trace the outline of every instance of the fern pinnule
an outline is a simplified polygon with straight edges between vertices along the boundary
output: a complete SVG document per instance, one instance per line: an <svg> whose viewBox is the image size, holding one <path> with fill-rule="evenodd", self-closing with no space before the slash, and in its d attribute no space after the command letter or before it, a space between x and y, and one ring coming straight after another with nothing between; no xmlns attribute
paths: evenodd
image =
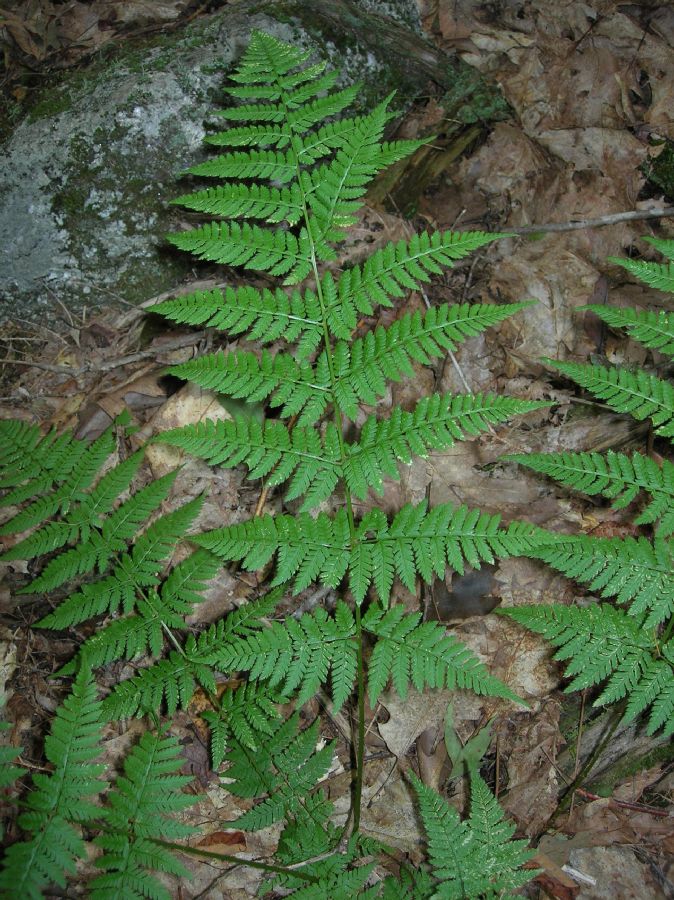
<svg viewBox="0 0 674 900"><path fill-rule="evenodd" d="M45 756L54 768L49 774L37 773L33 775L33 791L27 795L25 803L27 810L18 817L18 825L33 837L11 845L6 853L0 880L0 889L7 891L7 895L38 900L42 897L42 889L53 882L65 888L66 876L75 872L75 859L85 857L85 846L74 823L86 823L97 817L100 809L85 799L101 791L102 783L98 780L105 767L91 762L100 752L101 709L89 667L83 665L74 681L71 692L57 710L50 733L45 742Z"/></svg>
<svg viewBox="0 0 674 900"><path fill-rule="evenodd" d="M235 820L235 827L247 830L259 830L290 816L302 818L304 800L315 788L318 782L328 772L334 753L334 741L317 750L319 721L315 720L306 730L299 731L300 716L296 713L288 719L279 723L272 734L265 737L256 751L234 740L225 758L229 764L226 773L228 790L236 796L244 798L265 797L258 804Z"/></svg>
<svg viewBox="0 0 674 900"><path fill-rule="evenodd" d="M103 573L116 553L124 551L140 526L166 498L178 473L171 472L139 490L102 520L91 532L86 540L56 556L47 564L38 577L23 589L20 593L32 593L52 590L79 575L85 574L96 568Z"/></svg>
<svg viewBox="0 0 674 900"><path fill-rule="evenodd" d="M17 504L47 490L67 477L87 448L86 442L76 440L70 432L63 432L60 436L53 430L44 436L39 427L17 420L0 420L0 489L13 489L1 498L2 506Z"/></svg>
<svg viewBox="0 0 674 900"><path fill-rule="evenodd" d="M550 535L548 541L533 549L532 554L566 575L579 581L606 598L615 597L618 603L626 605L628 614L643 622L644 629L653 629L674 614L674 571L672 549L669 541L659 538L652 542L644 538L594 538L583 535Z"/></svg>
<svg viewBox="0 0 674 900"><path fill-rule="evenodd" d="M95 864L105 871L89 884L92 900L121 900L150 897L160 900L170 900L172 894L147 871L165 872L182 878L189 877L189 873L175 858L172 852L157 841L175 841L189 836L198 830L175 819L174 815L194 804L196 797L182 793L182 789L192 781L191 777L178 774L182 762L179 743L175 738L145 732L124 761L124 775L119 776L107 797L107 805L101 812L104 824L102 832L93 842L105 851Z"/></svg>
<svg viewBox="0 0 674 900"><path fill-rule="evenodd" d="M163 301L151 309L173 321L195 325L200 324L226 331L233 335L247 333L249 339L265 344L271 343L281 338L287 342L297 342L297 360L305 360L313 353L322 339L320 302L310 289L301 294L296 290L289 296L279 289L273 292L266 289L261 291L250 287L245 287L200 291ZM349 337L349 330L340 333L340 337Z"/></svg>
<svg viewBox="0 0 674 900"><path fill-rule="evenodd" d="M267 684L258 684L254 682L247 682L237 687L224 690L220 697L217 710L207 710L201 715L209 725L211 742L211 760L213 769L217 769L223 761L230 735L234 736L238 743L254 751L258 749L267 736L272 736L280 716L276 705L288 701L283 695L274 693Z"/></svg>
<svg viewBox="0 0 674 900"><path fill-rule="evenodd" d="M607 324L613 328L624 328L630 337L647 347L669 356L674 356L674 315L663 311L642 310L627 308L623 309L601 305L589 305L581 308L592 311ZM672 279L672 292L674 292L674 273Z"/></svg>
<svg viewBox="0 0 674 900"><path fill-rule="evenodd" d="M644 283L663 292L674 293L674 268L671 264L662 264L649 261L609 257L609 261L621 266ZM671 242L662 242L663 246L671 245ZM660 249L656 241L652 242ZM660 251L665 253L664 249Z"/></svg>
<svg viewBox="0 0 674 900"><path fill-rule="evenodd" d="M212 658L221 646L233 640L239 640L259 630L261 617L270 616L282 593L277 589L256 600L244 604L197 636L189 635L181 652L172 651L169 656L140 671L134 676L118 684L103 702L104 713L110 720L145 714L148 710L159 709L165 702L168 712L172 715L179 707L184 708L190 701L198 683L210 694L217 694L213 666L206 661Z"/></svg>

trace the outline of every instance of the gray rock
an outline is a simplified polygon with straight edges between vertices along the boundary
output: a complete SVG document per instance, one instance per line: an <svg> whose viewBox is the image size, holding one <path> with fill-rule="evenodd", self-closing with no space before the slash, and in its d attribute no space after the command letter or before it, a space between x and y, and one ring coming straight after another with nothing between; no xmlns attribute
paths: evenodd
<svg viewBox="0 0 674 900"><path fill-rule="evenodd" d="M366 43L352 38L358 27L343 30L342 41L333 20L356 10L366 16L374 9L396 16L403 25L391 26L412 35L419 21L414 0L364 0L362 8L337 0L330 7L333 22L321 23L304 4L257 3L257 13L238 4L149 45L123 49L82 70L69 72L43 95L5 143L3 173L0 182L0 243L5 250L0 262L0 320L17 317L40 319L61 303L71 309L92 308L120 301L136 303L176 285L193 266L190 260L167 249L161 235L175 228L176 215L167 202L187 188L176 181L182 169L203 158L204 121L219 104L218 94L227 70L247 46L251 30L256 28L315 50L345 72L345 79L366 81L365 106L397 87L410 97L421 84L411 82L401 57L373 44L373 29L369 29ZM302 25L302 12L312 21Z"/></svg>

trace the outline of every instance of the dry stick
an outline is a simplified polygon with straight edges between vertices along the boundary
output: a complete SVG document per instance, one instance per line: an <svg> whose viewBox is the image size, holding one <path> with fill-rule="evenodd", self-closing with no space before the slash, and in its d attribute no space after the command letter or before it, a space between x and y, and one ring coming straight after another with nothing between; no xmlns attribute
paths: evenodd
<svg viewBox="0 0 674 900"><path fill-rule="evenodd" d="M612 214L596 218L560 223L548 223L537 225L514 227L507 227L508 232L519 235L534 234L544 232L564 232L599 227L616 224L622 222L668 217L674 216L674 205L659 210L629 211Z"/></svg>
<svg viewBox="0 0 674 900"><path fill-rule="evenodd" d="M167 342L160 346L141 351L101 363L96 366L88 364L78 368L51 364L34 361L8 358L0 358L0 364L20 365L38 368L57 373L77 376L90 372L98 372L105 373L115 368L134 363L157 355L164 351L179 349L192 344L204 337L207 333L203 331L194 334L184 335Z"/></svg>

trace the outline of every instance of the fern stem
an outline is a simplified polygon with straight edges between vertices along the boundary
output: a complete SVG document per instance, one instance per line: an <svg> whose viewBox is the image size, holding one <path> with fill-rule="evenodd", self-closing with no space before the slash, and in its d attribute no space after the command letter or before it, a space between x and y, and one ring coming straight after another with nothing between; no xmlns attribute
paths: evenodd
<svg viewBox="0 0 674 900"><path fill-rule="evenodd" d="M315 243L312 232L309 208L303 183L300 162L300 148L296 135L291 133L291 145L294 152L298 186L301 193L302 215L311 246L311 266L315 281L316 295L320 305L322 324L323 339L333 400L333 414L337 435L341 464L343 468L347 458L342 411L336 397L337 379L332 352L332 344L324 294L317 261ZM354 832L358 830L360 821L363 774L365 726L365 685L363 651L363 634L361 621L360 606L356 603L356 638L358 650L357 708L356 775L351 813ZM355 520L351 492L345 481L343 485L349 532L350 544L353 549L356 538ZM278 78L281 101L289 112L286 91ZM342 833L342 839L347 834L348 817Z"/></svg>
<svg viewBox="0 0 674 900"><path fill-rule="evenodd" d="M360 605L356 604L355 613L356 632L358 641L357 696L357 711L358 715L357 730L357 738L355 750L356 756L356 775L354 787L353 812L353 828L354 832L358 831L360 825L364 764L365 736L365 684L364 661L361 614Z"/></svg>
<svg viewBox="0 0 674 900"><path fill-rule="evenodd" d="M295 868L291 868L246 859L232 855L216 853L212 851L203 850L199 848L160 840L155 840L157 845L189 855L212 859L230 863L234 865L247 867L267 872L285 875L292 874L293 876L309 883L318 883L320 879Z"/></svg>

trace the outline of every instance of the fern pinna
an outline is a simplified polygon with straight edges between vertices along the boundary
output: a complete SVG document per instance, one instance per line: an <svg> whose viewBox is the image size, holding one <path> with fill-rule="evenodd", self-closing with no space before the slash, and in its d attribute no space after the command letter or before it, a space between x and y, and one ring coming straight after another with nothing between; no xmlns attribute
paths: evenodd
<svg viewBox="0 0 674 900"><path fill-rule="evenodd" d="M598 538L585 535L552 535L531 553L605 598L615 598L618 607L603 605L572 608L559 605L517 608L503 612L546 637L558 649L556 658L568 661L569 691L604 684L595 705L624 701L626 722L645 713L649 735L662 728L666 737L674 733L674 562L672 540L674 529L674 465L666 458L659 460L638 452L629 455L610 451L604 455L596 452L517 455L510 458L585 494L607 498L618 510L645 497L634 524L649 528L652 534L636 538ZM618 412L650 420L655 435L671 439L674 434L674 389L669 382L647 372L566 362L551 364ZM586 307L612 328L624 328L630 336L667 357L674 357L674 317L671 313L590 305ZM611 259L650 286L674 294L674 241L652 238L648 241L670 261L666 264L637 260Z"/></svg>
<svg viewBox="0 0 674 900"><path fill-rule="evenodd" d="M201 688L212 708L203 717L211 727L213 765L226 761L227 784L234 795L260 801L233 824L240 829L282 823L277 864L251 863L276 875L276 884L302 898L434 897L444 876L409 872L370 885L371 857L382 848L361 833L366 690L373 705L390 682L396 690L448 687L518 699L442 626L390 603L396 578L412 592L421 580L535 549L541 532L464 506L408 504L391 517L375 507L357 516L354 502L384 491L384 477L399 478L398 465L469 438L543 404L485 394L423 396L413 408L378 417L375 408L390 386L455 349L458 344L521 310L526 304L442 304L421 312L397 313L391 324L364 331L362 322L500 235L478 232L425 234L387 245L359 264L339 273L335 246L354 222L368 185L381 169L414 151L423 141L384 141L391 97L364 115L339 118L358 88L335 89L338 76L291 46L256 32L227 90L239 103L222 112L232 127L208 140L229 151L189 170L194 176L215 179L216 185L177 198L178 205L216 217L204 226L169 236L174 245L201 258L283 280L284 287L230 287L163 301L154 310L177 322L208 325L273 347L221 351L174 366L169 373L231 397L266 403L269 417L261 424L241 415L222 423L204 422L155 436L219 466L247 465L249 478L264 478L269 487L286 484L286 502L300 501L297 515L262 516L190 537L199 549L167 572L166 563L200 511L200 498L153 519L177 477L174 472L127 495L143 459L141 450L100 476L96 474L112 446L110 434L84 448L70 436L43 438L16 422L7 428L15 448L7 455L9 503L27 502L32 479L40 495L10 522L9 531L37 527L4 555L8 559L56 553L25 591L51 591L76 578L78 584L37 626L60 630L102 617L102 623L59 674L67 675L142 655L156 659L113 688L100 704L104 719L177 711ZM145 870L178 871L163 851L171 841L147 845L146 825L161 837L180 836L181 828L162 825L161 813L172 809L155 777L142 782L147 759L175 761L174 750L157 737L143 737L112 793L97 843L104 851L94 896L163 896ZM355 776L350 820L340 829L331 822L332 807L319 786L331 766L333 746L318 747L318 722L302 729L298 711L284 720L279 704L302 704L325 685L337 710L355 698ZM243 605L199 634L186 633L184 617L220 564L234 562L258 571L274 559L277 566L269 594ZM272 619L283 592L298 593L314 581L343 591L333 611ZM522 862L515 852L508 860L514 871Z"/></svg>

